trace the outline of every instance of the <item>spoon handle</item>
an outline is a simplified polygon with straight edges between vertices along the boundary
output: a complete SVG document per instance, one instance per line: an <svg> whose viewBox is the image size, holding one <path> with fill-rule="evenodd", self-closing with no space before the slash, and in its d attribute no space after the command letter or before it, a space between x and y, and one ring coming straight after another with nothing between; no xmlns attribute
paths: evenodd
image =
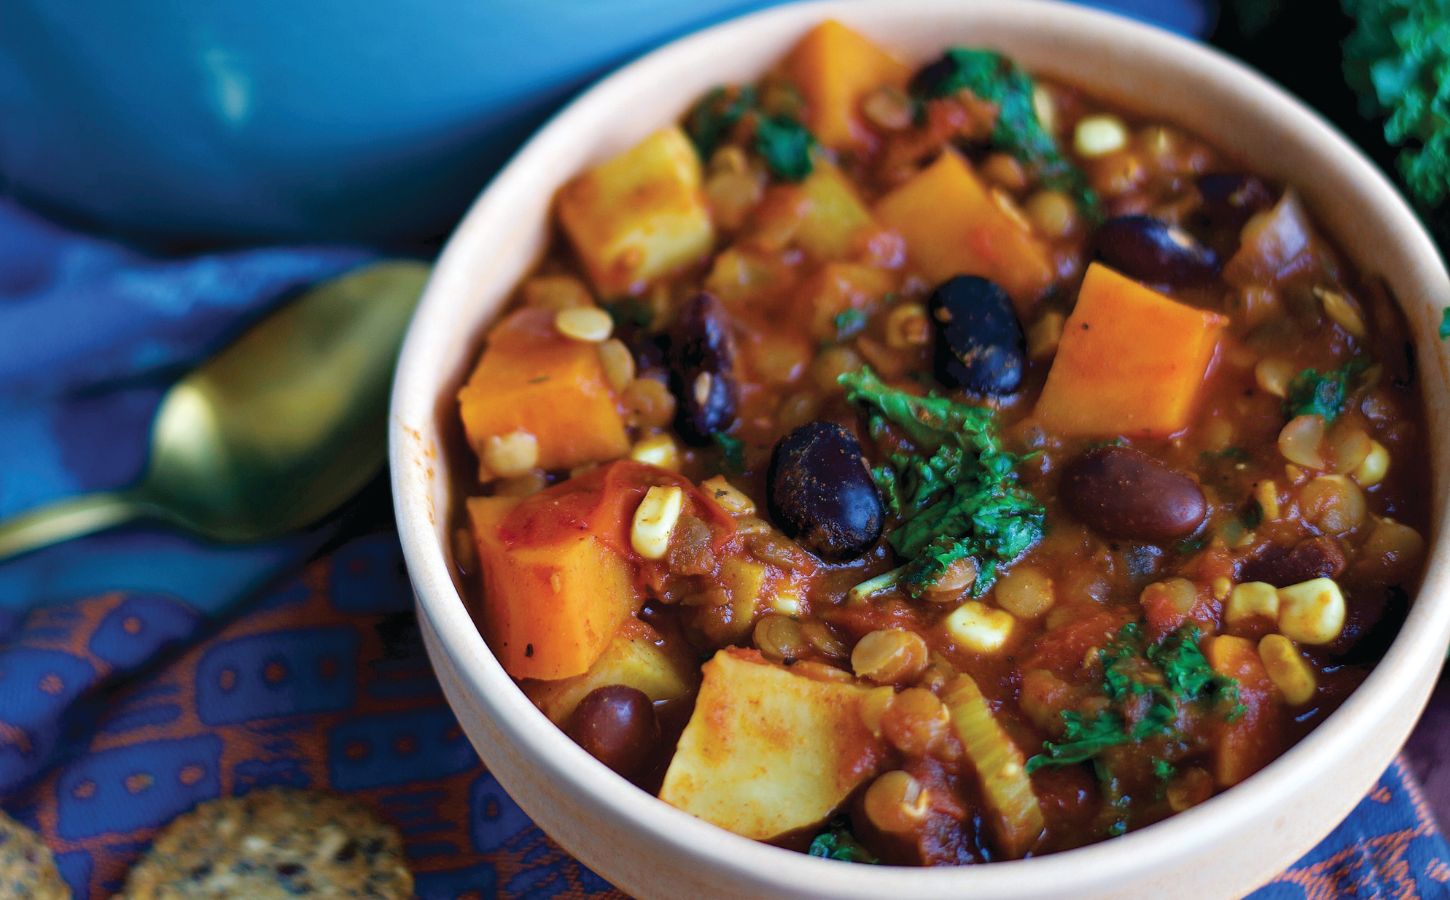
<svg viewBox="0 0 1450 900"><path fill-rule="evenodd" d="M0 561L52 544L106 529L133 519L148 512L149 508L136 491L94 493L68 498L47 504L0 522Z"/></svg>

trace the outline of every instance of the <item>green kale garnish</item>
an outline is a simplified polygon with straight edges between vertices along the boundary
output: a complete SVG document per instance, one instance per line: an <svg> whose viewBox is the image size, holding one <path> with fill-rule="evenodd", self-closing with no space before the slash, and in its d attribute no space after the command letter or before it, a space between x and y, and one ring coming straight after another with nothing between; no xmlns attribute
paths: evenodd
<svg viewBox="0 0 1450 900"><path fill-rule="evenodd" d="M833 319L837 342L847 340L862 331L867 321L867 316L863 311L855 308L848 308L836 314Z"/></svg>
<svg viewBox="0 0 1450 900"><path fill-rule="evenodd" d="M881 440L891 426L899 430L914 448L893 453L871 472L891 513L901 518L899 526L888 535L888 542L904 561L898 581L916 598L943 575L955 561L970 558L978 570L972 593L979 596L993 585L1001 565L1013 562L1041 539L1045 511L1041 503L1018 484L1015 469L1017 458L1003 449L995 432L993 412L932 394L917 396L885 386L868 368L840 376L848 401L867 409L870 435Z"/></svg>
<svg viewBox="0 0 1450 900"><path fill-rule="evenodd" d="M836 820L831 823L827 830L819 834L812 840L808 851L808 855L842 861L867 864L875 864L879 862L855 837L844 820Z"/></svg>
<svg viewBox="0 0 1450 900"><path fill-rule="evenodd" d="M1176 767L1170 762L1164 759L1159 758L1155 758L1152 762L1155 777L1161 782L1166 782L1171 780L1176 774Z"/></svg>
<svg viewBox="0 0 1450 900"><path fill-rule="evenodd" d="M722 86L712 89L690 110L685 119L685 130L702 159L708 160L736 124L755 106L756 96L754 87L748 85L729 88Z"/></svg>
<svg viewBox="0 0 1450 900"><path fill-rule="evenodd" d="M998 113L992 136L992 143L1035 170L1045 186L1072 195L1089 218L1095 220L1101 217L1099 198L1089 186L1083 172L1071 163L1061 151L1055 139L1040 123L1033 98L1033 83L1029 75L1011 60L998 53L983 49L955 47L947 50L941 60L924 70L929 77L916 79L911 87L920 100L945 97L965 90L997 107Z"/></svg>
<svg viewBox="0 0 1450 900"><path fill-rule="evenodd" d="M1439 337L1443 340L1450 340L1450 307L1442 310L1442 315L1439 327Z"/></svg>
<svg viewBox="0 0 1450 900"><path fill-rule="evenodd" d="M1230 706L1224 715L1232 723L1244 713L1237 682L1214 671L1198 647L1199 629L1188 624L1158 643L1147 642L1139 625L1130 622L1098 654L1103 671L1102 694L1113 704L1088 720L1076 711L1066 710L1061 713L1064 729L1062 741L1044 741L1043 752L1026 761L1028 773L1047 766L1062 766L1095 760L1110 747L1139 742L1174 732L1181 709L1188 704L1206 702ZM1125 710L1130 704L1139 713L1131 728ZM1150 698L1145 708L1133 699L1142 696ZM1159 764L1171 765L1159 759L1155 764L1155 772L1160 771Z"/></svg>
<svg viewBox="0 0 1450 900"><path fill-rule="evenodd" d="M1361 360L1352 360L1341 367L1321 373L1312 368L1301 371L1289 384L1284 406L1286 416L1292 418L1302 415L1318 415L1327 423L1333 422L1341 412L1347 395L1350 380L1366 367Z"/></svg>
<svg viewBox="0 0 1450 900"><path fill-rule="evenodd" d="M645 328L651 325L654 317L654 310L646 301L632 297L626 297L616 300L606 301L601 304L616 326L631 326Z"/></svg>
<svg viewBox="0 0 1450 900"><path fill-rule="evenodd" d="M1384 133L1388 144L1401 148L1396 162L1407 188L1423 208L1432 210L1450 197L1450 6L1441 0L1342 0L1345 11L1355 20L1355 29L1344 42L1344 71L1349 84L1359 96L1362 115L1385 118Z"/></svg>
<svg viewBox="0 0 1450 900"><path fill-rule="evenodd" d="M802 124L788 117L762 115L758 117L755 146L772 174L785 181L799 182L809 175L813 170L812 151L816 144L814 137Z"/></svg>
<svg viewBox="0 0 1450 900"><path fill-rule="evenodd" d="M713 435L713 440L721 451L725 468L730 473L734 474L742 472L745 468L744 457L744 445L741 440L723 432L718 432Z"/></svg>

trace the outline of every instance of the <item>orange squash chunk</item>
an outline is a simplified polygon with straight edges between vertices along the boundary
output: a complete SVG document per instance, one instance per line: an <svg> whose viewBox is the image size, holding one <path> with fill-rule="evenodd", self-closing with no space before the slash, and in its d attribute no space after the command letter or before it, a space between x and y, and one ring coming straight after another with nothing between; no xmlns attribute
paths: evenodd
<svg viewBox="0 0 1450 900"><path fill-rule="evenodd" d="M1241 637L1221 635L1207 641L1205 655L1214 672L1235 679L1239 689L1239 701L1245 709L1233 722L1222 722L1214 738L1214 777L1220 787L1229 787L1242 781L1272 761L1281 750L1280 711L1274 687L1253 642Z"/></svg>
<svg viewBox="0 0 1450 900"><path fill-rule="evenodd" d="M631 562L592 532L557 533L551 541L523 544L506 540L502 525L520 501L513 497L470 498L467 504L476 543L483 582L482 628L503 668L514 678L559 679L584 674L607 648L637 604Z"/></svg>
<svg viewBox="0 0 1450 900"><path fill-rule="evenodd" d="M523 429L538 440L540 468L564 469L587 463L615 458L626 454L630 446L624 421L613 392L605 379L596 346L562 337L553 327L553 314L539 309L523 309L503 321L490 336L488 346L465 387L459 393L460 414L467 438L481 459L488 439Z"/></svg>
<svg viewBox="0 0 1450 900"><path fill-rule="evenodd" d="M1056 279L1055 271L1047 250L1024 221L1007 210L990 192L958 153L947 151L929 166L881 199L874 208L878 222L903 236L911 264L930 281L939 282L959 274L982 276L999 284L1009 294L1020 312L1026 312Z"/></svg>
<svg viewBox="0 0 1450 900"><path fill-rule="evenodd" d="M896 287L896 276L889 271L864 265L851 263L829 263L823 266L800 286L793 299L792 314L812 337L819 339L833 339L837 332L835 320L839 314L851 309L869 313Z"/></svg>
<svg viewBox="0 0 1450 900"><path fill-rule="evenodd" d="M800 92L806 103L805 122L819 142L833 149L860 149L870 146L874 137L858 112L865 94L883 84L904 85L909 74L907 66L858 33L835 20L827 20L811 30L797 43L783 62L783 72Z"/></svg>
<svg viewBox="0 0 1450 900"><path fill-rule="evenodd" d="M1222 315L1177 303L1099 263L1091 265L1086 275L1075 308L1065 323L1062 340L1036 407L1036 417L1045 428L1068 435L1097 436L1165 437L1180 431L1188 425L1199 389L1214 357L1220 336L1228 320Z"/></svg>

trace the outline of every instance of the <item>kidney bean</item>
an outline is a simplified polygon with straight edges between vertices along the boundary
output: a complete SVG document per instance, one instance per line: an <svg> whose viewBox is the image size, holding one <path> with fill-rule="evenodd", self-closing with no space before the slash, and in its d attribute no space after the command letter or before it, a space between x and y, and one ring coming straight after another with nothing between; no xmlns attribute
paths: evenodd
<svg viewBox="0 0 1450 900"><path fill-rule="evenodd" d="M989 395L1012 394L1021 387L1026 353L1024 334L1010 299L1003 289L989 280L974 276L956 276L938 285L929 300L929 312L935 334L935 366L937 378L947 385Z"/></svg>
<svg viewBox="0 0 1450 900"><path fill-rule="evenodd" d="M1119 446L1108 446L1088 450L1064 467L1059 490L1062 500L1078 519L1104 535L1137 540L1160 542L1182 537L1194 531L1204 519L1207 509L1205 498L1197 483L1138 450Z"/></svg>
<svg viewBox="0 0 1450 900"><path fill-rule="evenodd" d="M1371 664L1383 657L1393 640L1397 637L1409 611L1409 595L1404 589L1392 584L1378 591L1361 591L1356 594L1353 603L1348 604L1345 624L1340 634L1326 649L1345 663L1358 665Z"/></svg>
<svg viewBox="0 0 1450 900"><path fill-rule="evenodd" d="M671 384L678 400L676 425L679 433L687 442L697 445L708 444L714 435L727 431L735 421L739 393L734 378L735 348L727 313L719 300L703 291L685 304L680 314L670 343L671 367Z"/></svg>
<svg viewBox="0 0 1450 900"><path fill-rule="evenodd" d="M616 772L626 777L636 774L648 759L659 737L659 727L653 705L648 696L637 689L622 685L609 685L594 689L582 699L569 719L566 733L590 754Z"/></svg>
<svg viewBox="0 0 1450 900"><path fill-rule="evenodd" d="M1253 175L1230 173L1216 173L1199 176L1196 184L1203 202L1201 210L1213 227L1238 230L1256 213L1272 207L1276 200L1276 194L1265 181Z"/></svg>
<svg viewBox="0 0 1450 900"><path fill-rule="evenodd" d="M1127 215L1111 219L1099 227L1093 240L1097 257L1129 277L1152 283L1176 285L1199 284L1211 281L1219 271L1219 259L1216 253L1183 230L1147 215Z"/></svg>
<svg viewBox="0 0 1450 900"><path fill-rule="evenodd" d="M849 430L837 424L819 421L804 424L781 439L774 449L767 476L768 505L773 518L783 531L824 560L839 561L859 557L880 538L884 514L879 493L869 473L861 446Z"/></svg>
<svg viewBox="0 0 1450 900"><path fill-rule="evenodd" d="M1255 581L1266 582L1277 587L1284 587L1320 577L1337 578L1345 570L1347 562L1346 555L1339 540L1331 536L1317 536L1302 540L1290 548L1274 546L1256 557L1245 560L1238 565L1238 580L1242 582Z"/></svg>

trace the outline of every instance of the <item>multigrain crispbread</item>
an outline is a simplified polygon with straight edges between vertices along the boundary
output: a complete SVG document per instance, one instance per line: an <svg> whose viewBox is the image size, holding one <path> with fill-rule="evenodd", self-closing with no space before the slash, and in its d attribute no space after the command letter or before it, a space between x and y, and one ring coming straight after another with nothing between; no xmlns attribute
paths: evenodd
<svg viewBox="0 0 1450 900"><path fill-rule="evenodd" d="M35 832L0 812L0 898L32 898L36 900L65 900L73 895L61 879L50 851Z"/></svg>
<svg viewBox="0 0 1450 900"><path fill-rule="evenodd" d="M393 899L412 897L413 877L405 862L398 830L380 820L362 804L343 796L281 788L270 788L204 803L173 821L157 838L148 854L130 871L122 897L132 900L151 898L201 898L242 897L257 900L303 896Z"/></svg>

